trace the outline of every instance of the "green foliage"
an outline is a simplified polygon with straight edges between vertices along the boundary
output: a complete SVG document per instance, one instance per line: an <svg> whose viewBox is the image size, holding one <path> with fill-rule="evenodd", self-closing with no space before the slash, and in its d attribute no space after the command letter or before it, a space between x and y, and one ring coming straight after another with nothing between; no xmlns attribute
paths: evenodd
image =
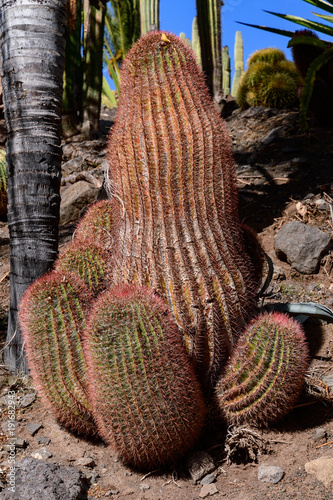
<svg viewBox="0 0 333 500"><path fill-rule="evenodd" d="M229 423L242 424L246 423L267 425L283 417L292 407L294 403L298 398L303 385L309 357L308 349L302 329L296 321L281 313L268 313L252 321L240 338L239 342L235 348L223 376L220 380L216 391L220 409Z"/></svg>
<svg viewBox="0 0 333 500"><path fill-rule="evenodd" d="M152 291L139 287L123 285L109 289L95 304L90 316L89 324L85 332L84 349L89 368L89 392L93 407L93 412L101 435L118 453L124 462L141 469L149 469L172 463L187 453L199 438L203 427L206 409L201 389L190 360L185 350L179 330L164 304Z"/></svg>
<svg viewBox="0 0 333 500"><path fill-rule="evenodd" d="M2 149L0 149L0 217L2 217L6 215L7 211L7 181L6 158L6 151Z"/></svg>
<svg viewBox="0 0 333 500"><path fill-rule="evenodd" d="M261 105L269 107L280 108L291 108L298 105L298 89L300 82L299 76L295 66L291 61L287 61L282 51L275 49L267 49L258 50L250 56L248 68L244 74L240 83L236 99L239 106L243 109L248 107Z"/></svg>

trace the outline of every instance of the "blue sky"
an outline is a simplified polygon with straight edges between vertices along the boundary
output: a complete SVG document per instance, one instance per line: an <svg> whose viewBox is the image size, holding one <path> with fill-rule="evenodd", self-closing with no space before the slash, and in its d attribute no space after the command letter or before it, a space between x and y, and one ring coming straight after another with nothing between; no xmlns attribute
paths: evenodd
<svg viewBox="0 0 333 500"><path fill-rule="evenodd" d="M225 0L225 4L222 8L222 45L228 45L231 59L231 67L233 66L235 33L239 29L242 33L244 48L244 65L249 57L255 50L268 47L277 47L284 51L288 59L291 59L291 53L287 48L288 38L241 25L236 22L242 22L261 25L294 31L301 28L294 24L266 13L264 9L274 12L299 16L307 19L316 20L316 16L311 13L316 11L314 7L303 0ZM178 35L183 32L191 39L193 17L196 15L196 0L160 0L160 29L168 31Z"/></svg>
<svg viewBox="0 0 333 500"><path fill-rule="evenodd" d="M309 19L316 20L312 13L317 10L303 0L225 0L225 4L222 8L222 45L228 45L231 58L231 66L233 62L233 57L235 34L237 30L241 30L244 44L244 63L255 50L273 46L282 49L286 54L287 58L291 59L290 51L286 46L289 40L285 37L237 24L237 21L290 30L297 29L295 24L268 14L264 10L285 14L295 15ZM196 0L160 0L160 28L178 34L183 31L191 40L192 22L193 18L196 14Z"/></svg>

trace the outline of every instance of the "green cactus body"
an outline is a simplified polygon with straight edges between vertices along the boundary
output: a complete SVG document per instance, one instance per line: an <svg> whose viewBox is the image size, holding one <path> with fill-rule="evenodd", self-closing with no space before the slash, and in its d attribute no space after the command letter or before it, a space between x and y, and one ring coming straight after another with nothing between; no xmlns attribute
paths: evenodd
<svg viewBox="0 0 333 500"><path fill-rule="evenodd" d="M137 468L144 469L172 463L185 454L193 447L200 436L204 423L206 410L201 389L191 362L185 350L179 330L163 302L149 290L140 287L123 285L118 287L113 287L100 297L91 312L90 320L84 335L84 348L89 374L89 393L93 406L93 412L101 435L119 455L124 462Z"/></svg>
<svg viewBox="0 0 333 500"><path fill-rule="evenodd" d="M198 29L201 51L201 56L202 68L205 75L207 86L212 96L217 104L222 96L222 62L221 39L221 0L196 0Z"/></svg>
<svg viewBox="0 0 333 500"><path fill-rule="evenodd" d="M107 280L110 257L108 252L101 246L90 241L75 240L60 254L56 263L55 270L62 272L69 272L77 274L86 284L93 295L97 295L107 287Z"/></svg>
<svg viewBox="0 0 333 500"><path fill-rule="evenodd" d="M81 343L81 336L85 321L85 312L91 299L89 291L76 275L52 272L35 281L28 289L21 300L19 315L29 368L36 387L45 403L60 422L70 429L86 435L96 434L96 428L91 415L91 409L87 394L86 368Z"/></svg>
<svg viewBox="0 0 333 500"><path fill-rule="evenodd" d="M115 242L118 238L119 228L120 211L119 203L114 203L109 200L102 200L91 205L84 216L79 223L75 231L75 240L81 240L87 242L94 242L109 251L114 251L115 247Z"/></svg>
<svg viewBox="0 0 333 500"><path fill-rule="evenodd" d="M229 50L228 46L224 46L222 49L222 59L223 77L222 82L223 80L223 88L224 96L228 96L230 93L230 61Z"/></svg>
<svg viewBox="0 0 333 500"><path fill-rule="evenodd" d="M201 50L199 34L198 25L198 20L196 15L193 19L192 26L192 49L194 50L199 67L202 69L202 65Z"/></svg>
<svg viewBox="0 0 333 500"><path fill-rule="evenodd" d="M281 418L290 410L300 394L304 382L304 378L308 363L308 348L302 328L295 320L281 313L268 313L257 318L248 326L235 348L223 375L217 386L217 397L221 411L226 417L229 423L256 423L267 425Z"/></svg>
<svg viewBox="0 0 333 500"><path fill-rule="evenodd" d="M179 38L185 42L190 47L192 47L191 42L192 41L188 38L187 38L185 33L181 32L179 35Z"/></svg>
<svg viewBox="0 0 333 500"><path fill-rule="evenodd" d="M159 0L140 0L140 8L141 30L141 36L147 33L151 30L159 30Z"/></svg>
<svg viewBox="0 0 333 500"><path fill-rule="evenodd" d="M5 156L6 154L5 150L0 149L0 217L2 217L6 215L7 211L7 177L6 164L6 160Z"/></svg>
<svg viewBox="0 0 333 500"><path fill-rule="evenodd" d="M251 106L256 106L260 105L282 109L295 107L298 103L298 88L300 83L300 79L295 66L291 61L287 61L284 54L281 50L273 48L268 48L257 51L249 58L248 67L242 78L238 88L236 99L240 108L245 109Z"/></svg>
<svg viewBox="0 0 333 500"><path fill-rule="evenodd" d="M112 283L136 283L156 290L166 303L182 331L187 348L206 380L213 384L237 337L254 312L254 284L251 278L251 264L243 246L238 216L236 181L229 141L224 125L210 98L192 51L173 34L150 33L141 39L132 49L124 63L122 77L123 90L117 118L109 143L110 176L110 195L122 205L122 214L118 240L117 261L112 271Z"/></svg>
<svg viewBox="0 0 333 500"><path fill-rule="evenodd" d="M234 75L231 94L236 97L241 79L244 72L244 56L243 41L241 31L237 31L235 35L234 56Z"/></svg>

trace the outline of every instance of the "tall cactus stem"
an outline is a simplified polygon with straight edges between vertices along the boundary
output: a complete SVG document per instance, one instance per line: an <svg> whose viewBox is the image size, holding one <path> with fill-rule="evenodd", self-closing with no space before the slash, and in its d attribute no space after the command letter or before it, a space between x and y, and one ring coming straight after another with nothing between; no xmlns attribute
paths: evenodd
<svg viewBox="0 0 333 500"><path fill-rule="evenodd" d="M198 20L196 15L193 19L192 26L192 49L194 50L199 67L202 69L201 49L200 42L198 24Z"/></svg>
<svg viewBox="0 0 333 500"><path fill-rule="evenodd" d="M237 31L235 35L234 56L234 69L235 71L232 86L232 90L231 92L234 97L238 94L237 93L241 78L244 72L244 54L242 34L241 31Z"/></svg>
<svg viewBox="0 0 333 500"><path fill-rule="evenodd" d="M159 30L159 11L160 7L159 0L140 0L140 8L141 30L141 36L147 33L150 31Z"/></svg>
<svg viewBox="0 0 333 500"><path fill-rule="evenodd" d="M228 46L224 46L222 49L222 62L223 76L222 80L223 84L223 89L224 97L227 97L230 93L230 61L229 50Z"/></svg>
<svg viewBox="0 0 333 500"><path fill-rule="evenodd" d="M255 310L254 297L255 285L251 277L251 265L243 245L238 216L236 181L229 140L224 125L211 100L192 50L177 37L169 33L154 32L142 37L129 53L123 65L122 81L123 87L117 120L110 137L109 148L111 198L121 206L122 220L118 241L117 262L112 271L112 283L136 283L156 290L167 304L183 333L185 342L206 382L213 384L237 337Z"/></svg>

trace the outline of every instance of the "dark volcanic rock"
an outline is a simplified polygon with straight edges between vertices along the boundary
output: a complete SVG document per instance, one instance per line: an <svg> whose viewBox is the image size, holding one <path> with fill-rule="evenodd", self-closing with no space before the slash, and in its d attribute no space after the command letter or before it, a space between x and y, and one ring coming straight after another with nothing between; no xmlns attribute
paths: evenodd
<svg viewBox="0 0 333 500"><path fill-rule="evenodd" d="M31 458L27 457L16 461L15 466L15 480L13 477L13 482L15 491L11 490L10 478L8 476L8 485L6 489L1 492L1 500L11 500L15 499L26 500L78 500L83 498L87 498L87 492L89 488L88 482L82 472L74 468L44 462Z"/></svg>

